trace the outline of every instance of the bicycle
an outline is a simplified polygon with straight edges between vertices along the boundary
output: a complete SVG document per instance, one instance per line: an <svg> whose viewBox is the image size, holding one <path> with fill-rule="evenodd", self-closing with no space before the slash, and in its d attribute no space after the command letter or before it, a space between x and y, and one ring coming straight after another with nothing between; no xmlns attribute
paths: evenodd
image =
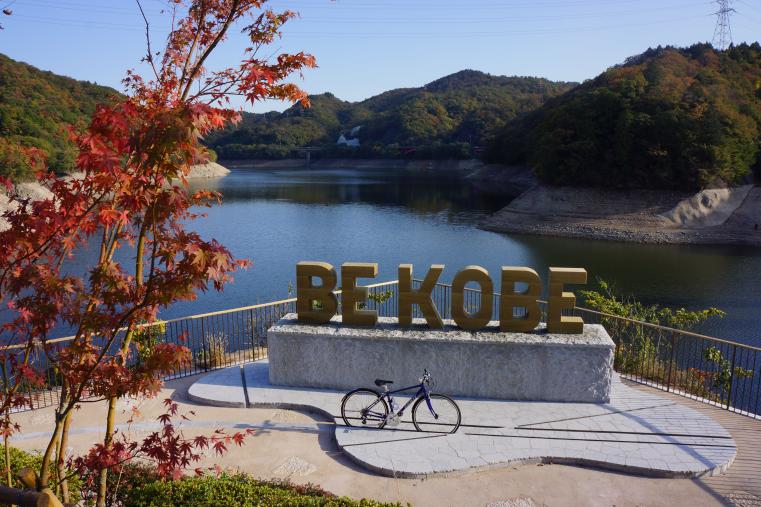
<svg viewBox="0 0 761 507"><path fill-rule="evenodd" d="M461 424L461 413L457 404L447 395L430 393L429 389L433 384L432 377L426 368L419 384L391 391L388 386L394 382L390 380L376 379L375 385L384 389L383 393L367 388L360 388L349 392L343 397L341 405L341 415L346 426L383 428L387 425L391 427L399 425L404 411L414 402L412 409L412 422L417 431L455 433ZM417 389L417 393L398 410L392 394ZM423 410L423 401L428 410Z"/></svg>

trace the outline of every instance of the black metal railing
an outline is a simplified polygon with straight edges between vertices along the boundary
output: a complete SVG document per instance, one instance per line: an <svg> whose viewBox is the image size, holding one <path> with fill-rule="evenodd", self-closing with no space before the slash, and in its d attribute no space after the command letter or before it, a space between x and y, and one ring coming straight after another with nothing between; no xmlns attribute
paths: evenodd
<svg viewBox="0 0 761 507"><path fill-rule="evenodd" d="M565 314L581 316L587 324L603 324L616 345L614 360L614 367L624 378L662 390L674 393L756 418L761 418L761 348L600 312L582 307L577 307ZM451 285L439 283L434 290L432 297L443 318L450 318ZM478 289L464 288L463 306L470 312L480 308L481 295ZM499 317L500 294L494 293L492 305L492 319L497 321ZM546 322L546 302L540 300L541 320ZM516 311L516 316L520 316L520 311Z"/></svg>
<svg viewBox="0 0 761 507"><path fill-rule="evenodd" d="M191 354L190 361L166 379L180 378L257 360L267 357L267 346L266 335L267 329L285 315L296 311L296 298L161 321L139 327L133 338L133 361L137 357L138 351L135 343L141 340L156 343L162 342L187 346ZM20 386L19 392L23 393L28 401L27 410L56 405L60 399L61 376L53 367L48 368L42 345L37 343L31 352L29 364L42 373L44 378L43 387L28 385ZM397 281L370 285L370 298L366 306L370 309L377 309L380 316L396 316ZM74 337L64 337L47 341L49 348L62 347ZM10 347L23 351L23 346ZM340 303L341 291L336 291Z"/></svg>
<svg viewBox="0 0 761 507"><path fill-rule="evenodd" d="M586 323L598 323L604 326L616 344L614 367L623 376L634 381L761 419L761 348L691 332L666 327L607 314L577 306L574 313L584 318Z"/></svg>
<svg viewBox="0 0 761 507"><path fill-rule="evenodd" d="M615 344L614 367L624 378L761 419L761 348L603 313L580 307L566 313L582 316L587 323L604 325ZM267 354L266 329L286 314L295 311L296 298L158 322L144 328L151 339L188 346L191 352L191 362L169 378L178 378L265 358ZM380 317L397 317L398 283L393 281L369 286L371 295L365 307L378 310ZM45 388L27 388L31 409L57 404L60 383L59 374L47 368ZM434 287L432 298L443 319L451 319L451 285L440 283ZM482 295L478 289L465 288L463 305L471 313L480 307ZM492 319L499 320L500 295L495 293L492 302ZM44 356L37 346L30 361L37 366L44 365ZM541 302L542 321L546 320L546 304ZM51 341L59 344L71 339L70 337ZM423 317L416 307L412 317ZM413 285L419 286L421 282L417 279Z"/></svg>

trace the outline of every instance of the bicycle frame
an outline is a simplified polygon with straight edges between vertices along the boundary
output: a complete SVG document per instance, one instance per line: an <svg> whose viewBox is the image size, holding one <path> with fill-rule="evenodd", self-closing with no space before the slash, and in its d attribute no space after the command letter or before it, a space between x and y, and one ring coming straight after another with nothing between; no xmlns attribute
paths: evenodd
<svg viewBox="0 0 761 507"><path fill-rule="evenodd" d="M419 384L399 389L392 390L385 389L381 394L379 399L366 408L368 412L381 400L387 398L390 411L389 416L396 415L401 416L408 406L421 397L421 394L425 399L428 407L434 418L438 419L438 416L435 412L431 403L428 389L424 381ZM416 394L412 397L396 412L393 409L393 394L413 390L417 389ZM377 416L381 416L381 414L375 413L373 414Z"/></svg>

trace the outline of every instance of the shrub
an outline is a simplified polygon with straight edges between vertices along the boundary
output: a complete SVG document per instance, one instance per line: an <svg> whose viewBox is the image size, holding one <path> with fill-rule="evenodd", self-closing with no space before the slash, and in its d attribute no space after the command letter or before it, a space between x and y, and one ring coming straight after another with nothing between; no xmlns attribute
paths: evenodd
<svg viewBox="0 0 761 507"><path fill-rule="evenodd" d="M175 507L260 506L309 507L372 507L399 506L399 503L384 503L366 499L356 500L345 497L338 497L312 485L300 486L282 482L272 482L260 481L243 474L224 474L218 477L211 476L189 477L170 482L154 481L132 490L128 498L123 499L125 507Z"/></svg>
<svg viewBox="0 0 761 507"><path fill-rule="evenodd" d="M716 308L711 308L693 311L682 308L674 309L657 305L646 305L631 296L622 295L611 285L604 280L598 279L599 291L580 291L586 307L615 317L602 316L599 320L616 343L614 367L620 373L633 375L663 384L668 384L697 396L722 401L729 391L732 378L745 379L752 377L753 372L740 367L731 370L731 362L724 358L720 350L714 347L705 347L701 342L693 345L697 348L702 347L700 369L681 363L678 358L672 360L672 347L677 343L657 328L640 325L632 320L680 330L688 331L712 318L723 318L726 313ZM703 362L707 363L708 369L704 369Z"/></svg>
<svg viewBox="0 0 761 507"><path fill-rule="evenodd" d="M165 340L166 330L166 323L162 321L158 321L150 325L146 325L142 327L138 327L134 332L133 337L133 342L137 350L137 354L138 364L145 362L151 355L155 346L161 343Z"/></svg>
<svg viewBox="0 0 761 507"><path fill-rule="evenodd" d="M227 362L226 352L228 347L228 339L226 335L222 333L207 334L205 338L205 343L203 349L197 352L195 358L197 366L204 369L213 369L225 365Z"/></svg>
<svg viewBox="0 0 761 507"><path fill-rule="evenodd" d="M25 488L22 484L16 480L16 474L21 470L25 468L30 468L33 470L39 470L41 465L42 457L39 453L32 453L18 449L13 447L9 447L10 459L10 467L14 482L13 487L18 488ZM67 479L72 502L79 502L82 483L79 477L73 476ZM4 470L4 465L5 447L0 444L0 469ZM57 470L53 468L51 482L55 485L58 481ZM0 483L5 484L5 474L0 475Z"/></svg>
<svg viewBox="0 0 761 507"><path fill-rule="evenodd" d="M107 477L107 490L106 505L110 507L115 506L123 506L132 495L145 484L161 480L155 466L139 463L128 463L123 465L114 467ZM98 487L98 473L83 477L81 496L85 505L94 505L97 497Z"/></svg>
<svg viewBox="0 0 761 507"><path fill-rule="evenodd" d="M376 307L381 305L393 297L393 291L389 290L384 291L380 291L370 292L367 299L375 303ZM366 303L360 302L362 303L358 303L358 308L363 309L367 307Z"/></svg>

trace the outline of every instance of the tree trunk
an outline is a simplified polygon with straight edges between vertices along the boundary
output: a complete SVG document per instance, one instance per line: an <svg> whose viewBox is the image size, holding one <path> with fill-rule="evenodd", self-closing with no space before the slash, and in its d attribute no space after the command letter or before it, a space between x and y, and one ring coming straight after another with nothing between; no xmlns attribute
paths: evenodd
<svg viewBox="0 0 761 507"><path fill-rule="evenodd" d="M115 427L116 405L117 397L109 398L107 417L106 431L104 441L104 445L107 449L111 444ZM106 501L107 489L108 469L104 468L100 470L99 479L99 484L96 505L98 507L106 507Z"/></svg>
<svg viewBox="0 0 761 507"><path fill-rule="evenodd" d="M4 455L6 474L6 481L9 488L13 488L13 482L11 468L8 431L10 430L10 405L6 409L4 416L5 422L5 431L3 440L4 442ZM0 369L2 373L3 383L5 395L6 397L10 395L10 391L9 387L5 359L0 362Z"/></svg>
<svg viewBox="0 0 761 507"><path fill-rule="evenodd" d="M136 253L136 265L135 270L136 282L138 286L142 285L143 279L143 260L146 234L148 223L144 216L138 235ZM104 439L104 446L107 450L112 442L115 425L116 407L117 397L111 397L109 401L107 413L107 418L106 431ZM106 504L108 469L105 468L100 471L98 492L96 504L97 507L105 507ZM121 347L122 357L126 357L134 331L132 326L127 333Z"/></svg>
<svg viewBox="0 0 761 507"><path fill-rule="evenodd" d="M11 469L11 462L9 446L9 438L7 434L4 437L4 456L6 475L6 480L8 487L13 487L13 483Z"/></svg>
<svg viewBox="0 0 761 507"><path fill-rule="evenodd" d="M66 416L60 416L58 412L56 412L56 420L53 434L42 457L42 460L40 472L40 489L47 488L49 487L52 457L59 441L63 425L63 420Z"/></svg>
<svg viewBox="0 0 761 507"><path fill-rule="evenodd" d="M72 414L70 411L64 418L63 426L57 452L57 471L58 483L56 487L56 493L60 492L60 497L64 503L70 503L70 498L68 484L67 474L64 466L70 425Z"/></svg>

